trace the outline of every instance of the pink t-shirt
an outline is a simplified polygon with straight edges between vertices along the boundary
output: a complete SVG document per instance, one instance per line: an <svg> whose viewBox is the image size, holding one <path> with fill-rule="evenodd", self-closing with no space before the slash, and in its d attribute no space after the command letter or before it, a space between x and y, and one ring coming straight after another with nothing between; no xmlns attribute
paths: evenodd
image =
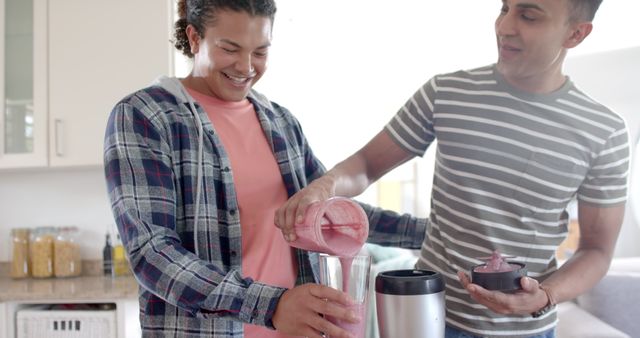
<svg viewBox="0 0 640 338"><path fill-rule="evenodd" d="M269 285L290 288L294 287L297 271L293 250L284 239L280 231L274 224L275 211L288 200L288 195L275 157L262 129L253 105L247 100L239 102L228 102L191 90L187 90L192 97L203 106L220 138L230 159L239 208L242 238L242 270L244 276ZM245 338L283 338L288 336L260 326L245 324Z"/></svg>

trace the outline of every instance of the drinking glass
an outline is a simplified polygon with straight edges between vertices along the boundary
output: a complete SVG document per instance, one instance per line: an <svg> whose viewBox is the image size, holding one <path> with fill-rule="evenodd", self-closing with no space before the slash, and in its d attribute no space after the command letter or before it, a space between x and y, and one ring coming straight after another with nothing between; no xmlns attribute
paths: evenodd
<svg viewBox="0 0 640 338"><path fill-rule="evenodd" d="M331 287L341 291L347 293L354 302L349 308L360 318L360 322L355 324L328 316L327 319L334 324L349 332L358 338L364 338L366 329L366 323L371 257L367 255L357 255L353 257L339 256L324 254L320 254L319 267L320 265L320 283ZM326 338L331 338L328 334Z"/></svg>

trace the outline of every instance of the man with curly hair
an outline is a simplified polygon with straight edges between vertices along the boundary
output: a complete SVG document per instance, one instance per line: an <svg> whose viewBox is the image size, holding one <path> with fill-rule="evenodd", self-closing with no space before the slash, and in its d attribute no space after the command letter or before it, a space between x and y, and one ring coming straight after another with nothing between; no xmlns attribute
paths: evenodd
<svg viewBox="0 0 640 338"><path fill-rule="evenodd" d="M363 321L345 307L350 301L344 293L316 283L318 274L318 254L291 248L274 225L275 210L291 196L324 173L324 167L314 155L296 118L286 109L251 88L266 71L276 6L272 0L182 0L178 2L179 16L175 29L175 46L194 62L189 75L182 79L163 77L151 86L131 94L117 103L109 118L104 147L105 173L114 216L140 288L140 320L144 336L285 338L292 335L320 338L324 332L332 337L351 337L348 333L325 319L324 314L349 322ZM381 243L419 248L426 225L426 221L366 207L375 236L375 225L380 224L391 235L380 234Z"/></svg>

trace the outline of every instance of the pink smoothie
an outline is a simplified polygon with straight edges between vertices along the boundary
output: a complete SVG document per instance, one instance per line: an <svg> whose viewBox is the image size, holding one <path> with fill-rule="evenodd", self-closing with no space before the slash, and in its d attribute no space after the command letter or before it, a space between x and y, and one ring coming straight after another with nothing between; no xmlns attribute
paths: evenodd
<svg viewBox="0 0 640 338"><path fill-rule="evenodd" d="M521 268L521 266L516 264L511 264L506 261L496 249L492 254L492 255L486 263L485 265L477 267L473 270L476 272L483 273L506 272L513 271L517 270Z"/></svg>
<svg viewBox="0 0 640 338"><path fill-rule="evenodd" d="M365 226L361 224L346 224L323 228L322 229L322 236L327 246L327 254L339 256L348 256L353 257L360 251L368 235L366 232L361 231Z"/></svg>
<svg viewBox="0 0 640 338"><path fill-rule="evenodd" d="M306 250L324 253L339 256L354 256L359 252L368 236L368 220L364 211L358 204L347 198L335 197L326 201L314 203L307 208L303 222L295 225L296 240L290 243L292 246Z"/></svg>
<svg viewBox="0 0 640 338"><path fill-rule="evenodd" d="M366 326L366 305L368 301L368 287L369 269L366 267L364 274L362 271L363 265L357 266L353 264L363 264L363 260L353 261L357 257L337 256L341 266L342 286L342 291L352 296L354 301L358 303L345 307L353 312L360 319L359 323L351 323L347 321L338 319L328 316L327 319L339 327L351 333L357 338L364 338ZM358 289L351 290L355 285L350 284L351 278L357 275L359 279L363 277L367 280L357 280ZM361 272L355 272L351 270L352 266ZM359 260L364 256L358 256ZM369 264L364 261L364 264ZM362 286L361 282L365 284Z"/></svg>
<svg viewBox="0 0 640 338"><path fill-rule="evenodd" d="M334 318L330 316L327 316L327 320L339 327L347 331L353 335L357 338L364 338L366 329L366 305L367 303L365 299L365 302L360 304L356 304L346 307L355 313L358 318L360 318L360 322L356 323L353 323ZM329 338L332 336L328 335L325 337Z"/></svg>
<svg viewBox="0 0 640 338"><path fill-rule="evenodd" d="M342 288L343 292L348 293L349 289L349 285L351 272L351 268L353 260L353 256L349 257L340 257L339 260L341 265L342 275Z"/></svg>
<svg viewBox="0 0 640 338"><path fill-rule="evenodd" d="M329 255L338 256L341 265L342 279L342 291L348 294L353 258L361 249L367 239L369 227L368 220L364 211L358 204L347 198L335 197L323 202L316 202L308 207L303 222L295 225L296 240L290 243L292 246L306 250L324 253ZM354 324L327 316L328 320L358 337L364 337L366 324L366 296L362 304L355 304L350 307L361 320L359 324Z"/></svg>

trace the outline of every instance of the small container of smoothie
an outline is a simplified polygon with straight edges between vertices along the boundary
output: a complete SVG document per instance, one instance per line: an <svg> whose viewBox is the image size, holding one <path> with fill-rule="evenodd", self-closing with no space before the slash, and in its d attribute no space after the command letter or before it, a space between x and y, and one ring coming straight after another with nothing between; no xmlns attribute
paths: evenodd
<svg viewBox="0 0 640 338"><path fill-rule="evenodd" d="M313 203L307 208L303 222L295 225L296 240L289 245L305 250L341 256L353 256L358 253L368 237L369 224L366 214L360 205L349 198L339 197L334 197L325 201Z"/></svg>
<svg viewBox="0 0 640 338"><path fill-rule="evenodd" d="M527 275L525 264L516 262L508 262L496 249L491 257L487 257L485 263L473 266L471 270L472 282L488 290L493 290L505 292L512 292L521 289L520 279Z"/></svg>

